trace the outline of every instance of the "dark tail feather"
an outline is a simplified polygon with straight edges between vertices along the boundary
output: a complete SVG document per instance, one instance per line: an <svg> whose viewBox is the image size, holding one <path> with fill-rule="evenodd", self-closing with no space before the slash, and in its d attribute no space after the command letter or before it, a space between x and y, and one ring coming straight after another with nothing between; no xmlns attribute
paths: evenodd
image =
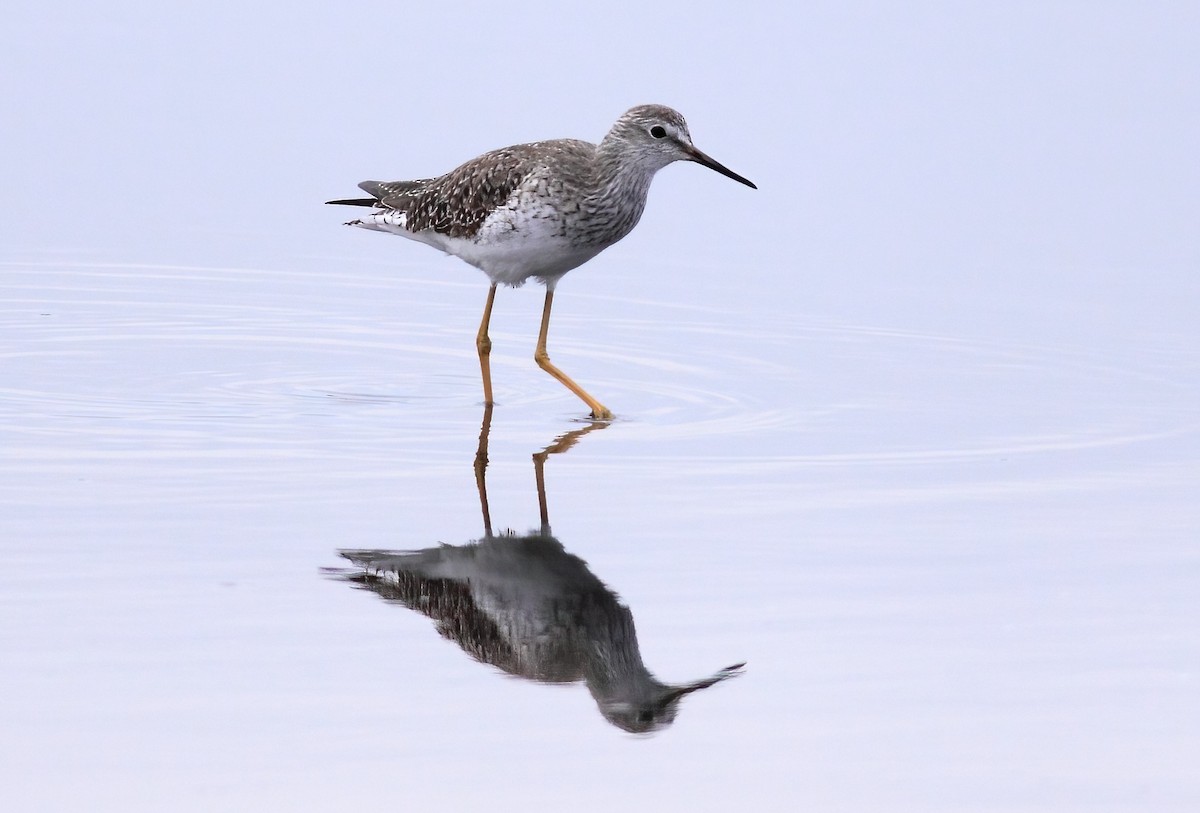
<svg viewBox="0 0 1200 813"><path fill-rule="evenodd" d="M327 201L326 204L339 205L364 206L373 206L377 204L378 200L374 198L367 198L363 199L344 199Z"/></svg>

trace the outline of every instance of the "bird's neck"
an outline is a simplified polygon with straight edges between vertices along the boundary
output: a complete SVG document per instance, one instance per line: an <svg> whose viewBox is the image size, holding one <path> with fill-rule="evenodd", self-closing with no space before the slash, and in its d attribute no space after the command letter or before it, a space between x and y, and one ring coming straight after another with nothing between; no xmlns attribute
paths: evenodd
<svg viewBox="0 0 1200 813"><path fill-rule="evenodd" d="M629 155L621 152L617 144L605 139L597 148L592 188L584 203L585 209L591 217L604 224L602 239L607 243L614 242L629 233L638 222L644 209L650 185L657 168L646 166L636 161L631 161Z"/></svg>

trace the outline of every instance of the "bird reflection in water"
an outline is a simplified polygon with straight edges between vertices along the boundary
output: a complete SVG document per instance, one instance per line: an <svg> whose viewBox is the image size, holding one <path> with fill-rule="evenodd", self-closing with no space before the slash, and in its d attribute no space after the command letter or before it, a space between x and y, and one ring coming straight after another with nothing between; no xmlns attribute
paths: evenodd
<svg viewBox="0 0 1200 813"><path fill-rule="evenodd" d="M343 550L338 552L361 569L333 571L338 577L432 618L440 634L456 643L475 659L515 676L544 683L585 682L604 717L615 726L632 733L651 733L673 723L682 697L739 674L744 664L735 664L701 680L675 685L658 681L642 663L631 611L591 572L583 560L567 552L550 531L543 473L548 456L567 451L585 435L609 424L596 422L558 437L549 447L533 455L541 520L540 530L526 535L492 533L486 490L487 446L492 407L485 410L475 468L486 536L479 541L459 546L444 545L417 551Z"/></svg>

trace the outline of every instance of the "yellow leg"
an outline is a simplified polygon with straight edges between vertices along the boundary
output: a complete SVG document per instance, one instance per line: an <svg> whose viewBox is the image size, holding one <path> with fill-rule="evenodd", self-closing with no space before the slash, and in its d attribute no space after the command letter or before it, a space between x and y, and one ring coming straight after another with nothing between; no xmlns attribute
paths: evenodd
<svg viewBox="0 0 1200 813"><path fill-rule="evenodd" d="M550 361L546 347L549 322L553 299L553 291L548 289L546 295L544 308L539 337L534 358L539 366L558 380L586 403L591 409L592 419L607 421L612 420L612 413L584 390L569 377L554 365Z"/></svg>
<svg viewBox="0 0 1200 813"><path fill-rule="evenodd" d="M552 444L541 451L533 454L533 459L541 522L541 533L548 536L551 532L548 514L548 506L545 489L544 468L545 463L549 456L554 454L563 453L570 449L585 435L595 430L604 428L608 426L607 422L595 422L559 436Z"/></svg>
<svg viewBox="0 0 1200 813"><path fill-rule="evenodd" d="M493 406L489 404L485 406L481 430L474 465L475 474L482 512L485 534L487 538L492 538L493 534L486 488L486 470L488 463L488 444Z"/></svg>
<svg viewBox="0 0 1200 813"><path fill-rule="evenodd" d="M477 336L476 341L481 369L485 401L485 405L490 406L494 405L490 371L490 353L492 346L488 330L497 285L493 283L490 288L483 315Z"/></svg>

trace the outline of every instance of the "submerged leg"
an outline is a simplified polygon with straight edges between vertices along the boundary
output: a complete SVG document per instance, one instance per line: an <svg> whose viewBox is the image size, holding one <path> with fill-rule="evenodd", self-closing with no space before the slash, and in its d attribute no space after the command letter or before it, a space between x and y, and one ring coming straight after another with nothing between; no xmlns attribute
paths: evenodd
<svg viewBox="0 0 1200 813"><path fill-rule="evenodd" d="M476 340L483 382L485 405L489 406L493 405L493 397L490 373L490 353L492 345L488 332L493 303L496 292L497 284L492 282L488 295L483 315Z"/></svg>
<svg viewBox="0 0 1200 813"><path fill-rule="evenodd" d="M592 418L605 421L612 420L612 413L584 390L569 377L554 365L550 361L546 347L549 322L553 299L553 290L547 289L544 308L539 337L535 353L535 360L539 366L563 384L586 403L590 407Z"/></svg>

